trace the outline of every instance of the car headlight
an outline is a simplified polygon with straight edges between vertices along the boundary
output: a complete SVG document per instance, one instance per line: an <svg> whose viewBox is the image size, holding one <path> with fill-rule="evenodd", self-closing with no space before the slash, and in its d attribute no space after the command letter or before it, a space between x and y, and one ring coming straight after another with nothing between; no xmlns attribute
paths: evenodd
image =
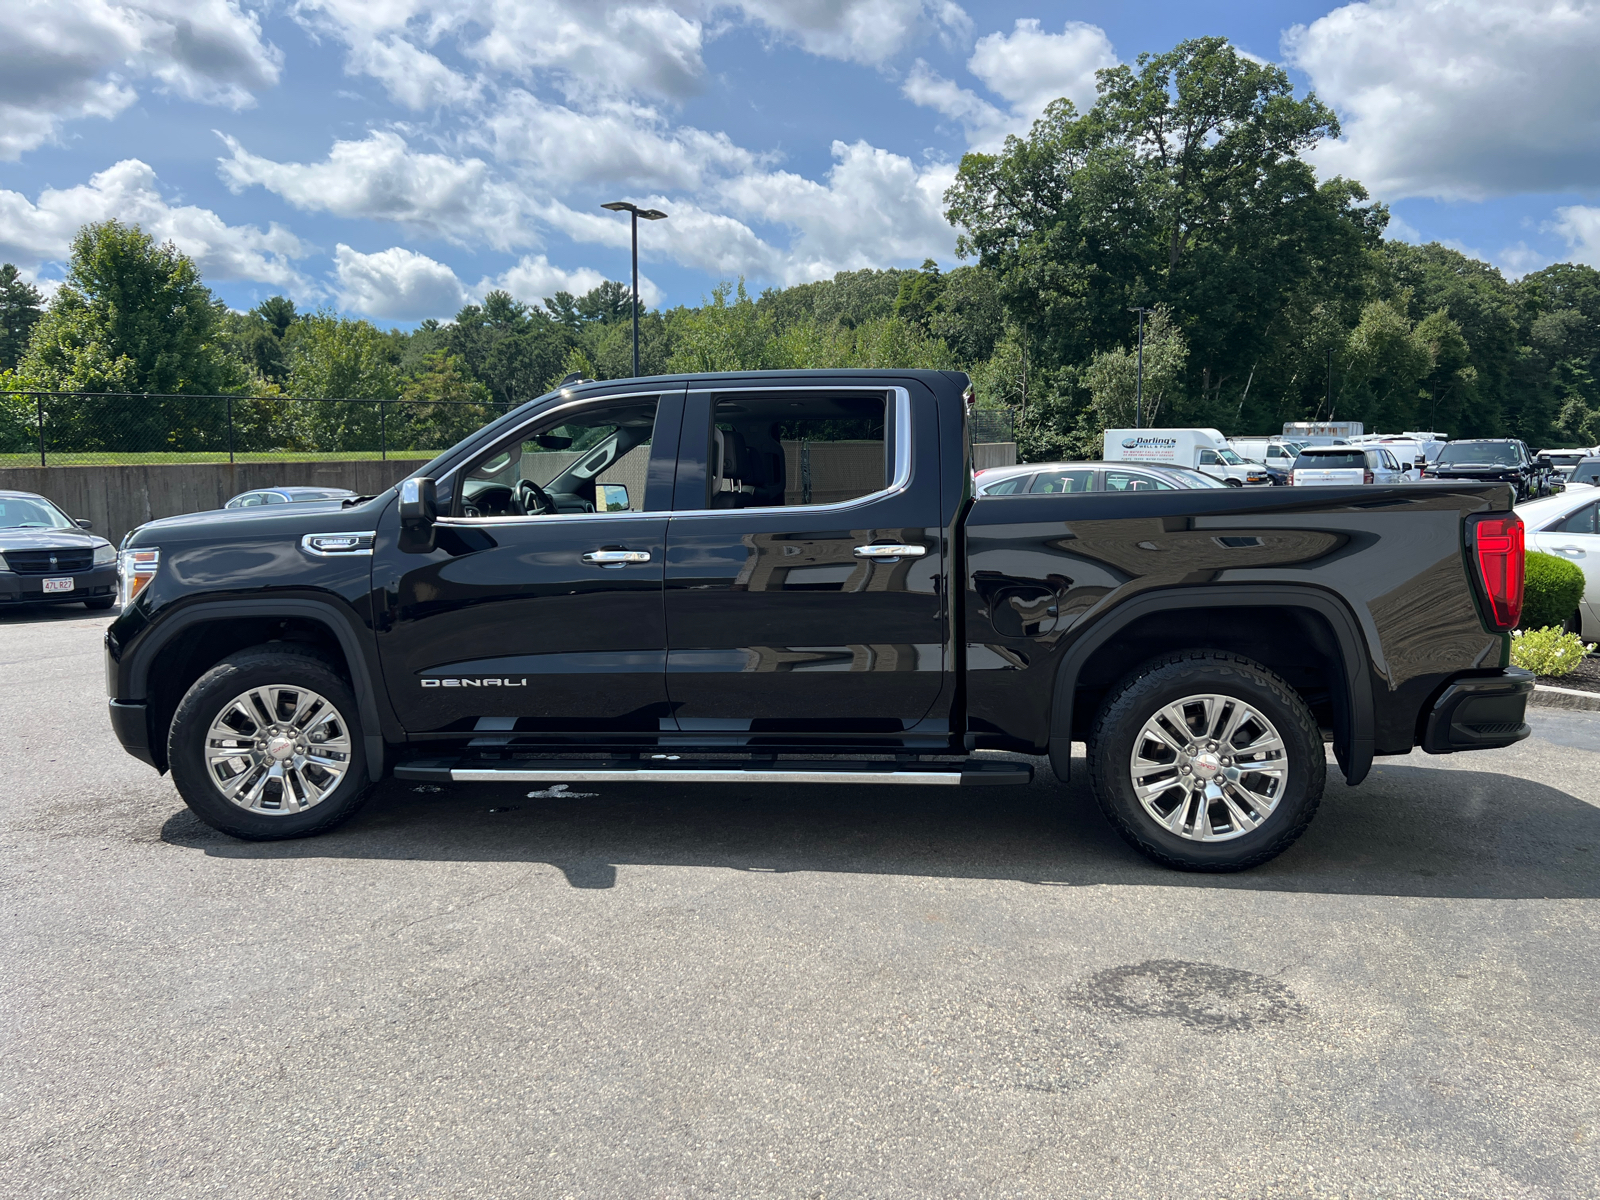
<svg viewBox="0 0 1600 1200"><path fill-rule="evenodd" d="M121 553L119 590L119 605L125 608L139 595L155 576L159 565L159 549L126 549Z"/></svg>
<svg viewBox="0 0 1600 1200"><path fill-rule="evenodd" d="M105 566L116 562L118 558L118 550L108 543L93 550L93 566Z"/></svg>

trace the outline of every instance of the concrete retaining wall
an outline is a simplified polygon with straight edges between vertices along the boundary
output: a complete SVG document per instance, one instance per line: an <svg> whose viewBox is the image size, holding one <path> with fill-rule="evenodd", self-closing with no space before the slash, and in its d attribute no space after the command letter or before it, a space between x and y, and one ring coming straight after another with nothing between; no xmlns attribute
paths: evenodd
<svg viewBox="0 0 1600 1200"><path fill-rule="evenodd" d="M1013 442L1001 442L997 443L975 443L972 448L973 454L973 466L975 470L1014 465L1017 460L1017 444Z"/></svg>
<svg viewBox="0 0 1600 1200"><path fill-rule="evenodd" d="M378 494L423 465L428 459L390 459L386 461L290 462L0 468L0 489L28 491L46 496L74 518L89 518L95 532L117 543L127 531L151 519L219 508L238 493L270 486L315 486L347 488L361 494Z"/></svg>

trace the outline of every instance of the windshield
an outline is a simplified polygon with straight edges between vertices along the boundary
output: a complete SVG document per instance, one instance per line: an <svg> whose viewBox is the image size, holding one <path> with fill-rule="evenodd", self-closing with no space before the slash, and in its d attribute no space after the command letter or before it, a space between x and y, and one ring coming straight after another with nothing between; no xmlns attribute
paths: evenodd
<svg viewBox="0 0 1600 1200"><path fill-rule="evenodd" d="M1217 452L1224 462L1230 465L1243 465L1245 461L1237 453L1230 449L1219 449Z"/></svg>
<svg viewBox="0 0 1600 1200"><path fill-rule="evenodd" d="M1519 458L1514 447L1505 443L1464 443L1446 445L1438 460L1441 465L1472 466L1518 466Z"/></svg>
<svg viewBox="0 0 1600 1200"><path fill-rule="evenodd" d="M0 499L0 528L76 528L75 524L59 510L43 499L13 497Z"/></svg>

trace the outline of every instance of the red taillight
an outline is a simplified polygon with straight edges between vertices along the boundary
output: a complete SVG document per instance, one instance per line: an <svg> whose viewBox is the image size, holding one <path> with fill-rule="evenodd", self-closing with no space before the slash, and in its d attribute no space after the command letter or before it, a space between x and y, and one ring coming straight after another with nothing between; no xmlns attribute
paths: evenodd
<svg viewBox="0 0 1600 1200"><path fill-rule="evenodd" d="M1373 484L1375 476L1372 470L1365 470L1363 482L1368 485Z"/></svg>
<svg viewBox="0 0 1600 1200"><path fill-rule="evenodd" d="M1479 517L1472 525L1472 550L1476 557L1481 581L1491 610L1489 623L1497 630L1514 630L1520 620L1524 593L1525 553L1524 524L1514 513Z"/></svg>

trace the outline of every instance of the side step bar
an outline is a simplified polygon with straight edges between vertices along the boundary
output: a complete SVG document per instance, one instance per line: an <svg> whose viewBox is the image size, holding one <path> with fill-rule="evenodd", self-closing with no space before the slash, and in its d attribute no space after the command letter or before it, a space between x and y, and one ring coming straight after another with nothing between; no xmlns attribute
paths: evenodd
<svg viewBox="0 0 1600 1200"><path fill-rule="evenodd" d="M1032 764L1000 760L923 764L874 761L793 761L748 763L724 761L685 761L668 766L657 760L513 760L489 761L434 757L413 759L396 764L393 775L401 780L441 782L702 783L799 783L964 786L985 785L1023 785L1032 781Z"/></svg>

